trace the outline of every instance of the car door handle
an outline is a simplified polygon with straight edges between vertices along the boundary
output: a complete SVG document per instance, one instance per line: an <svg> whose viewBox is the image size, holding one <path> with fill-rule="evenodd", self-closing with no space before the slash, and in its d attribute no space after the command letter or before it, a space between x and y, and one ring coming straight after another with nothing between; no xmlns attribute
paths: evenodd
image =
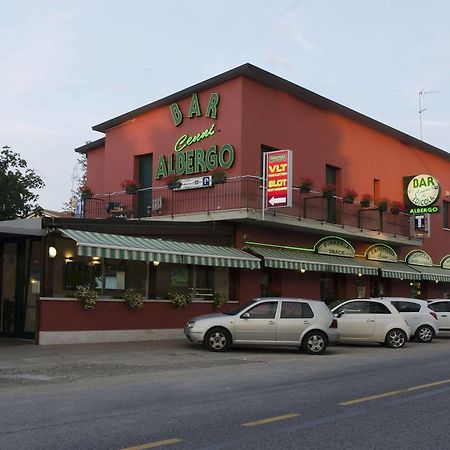
<svg viewBox="0 0 450 450"><path fill-rule="evenodd" d="M448 317L446 316L448 315L444 314L440 317Z"/></svg>
<svg viewBox="0 0 450 450"><path fill-rule="evenodd" d="M365 321L367 322L375 322L375 320L371 319L367 320Z"/></svg>
<svg viewBox="0 0 450 450"><path fill-rule="evenodd" d="M306 321L306 320L302 323L307 324L311 323L309 322L311 321Z"/></svg>
<svg viewBox="0 0 450 450"><path fill-rule="evenodd" d="M271 325L275 325L276 322L271 320L270 322L269 320L269 324Z"/></svg>

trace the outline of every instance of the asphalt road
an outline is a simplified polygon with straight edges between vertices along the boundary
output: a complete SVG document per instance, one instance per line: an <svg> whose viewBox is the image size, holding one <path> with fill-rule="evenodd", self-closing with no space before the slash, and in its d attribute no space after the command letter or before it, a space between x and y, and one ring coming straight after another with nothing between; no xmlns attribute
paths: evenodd
<svg viewBox="0 0 450 450"><path fill-rule="evenodd" d="M105 449L142 448L195 449L398 449L449 449L448 416L450 397L450 338L441 338L429 344L409 343L405 349L392 350L379 346L332 346L324 356L310 356L293 349L237 348L223 354L212 353L182 341L81 346L40 347L21 345L0 346L0 449Z"/></svg>

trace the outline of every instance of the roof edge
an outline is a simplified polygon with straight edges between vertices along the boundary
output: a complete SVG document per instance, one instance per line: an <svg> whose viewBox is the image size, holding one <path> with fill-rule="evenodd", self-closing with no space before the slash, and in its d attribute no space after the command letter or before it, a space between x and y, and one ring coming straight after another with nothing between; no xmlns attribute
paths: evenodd
<svg viewBox="0 0 450 450"><path fill-rule="evenodd" d="M74 149L75 151L79 153L86 154L88 151L93 150L100 147L105 145L105 137L103 137L99 139L94 141L89 141L84 145Z"/></svg>

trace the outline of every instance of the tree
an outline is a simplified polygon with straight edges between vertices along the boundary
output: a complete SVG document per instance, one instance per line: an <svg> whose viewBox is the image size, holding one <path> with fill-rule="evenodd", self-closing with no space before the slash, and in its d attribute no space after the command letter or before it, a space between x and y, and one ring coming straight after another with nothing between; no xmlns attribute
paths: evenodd
<svg viewBox="0 0 450 450"><path fill-rule="evenodd" d="M76 164L73 169L71 194L68 202L64 203L62 209L64 212L69 213L73 215L75 214L77 202L80 197L81 188L86 184L87 172L87 159L86 154L81 154L78 158ZM82 172L79 175L79 169Z"/></svg>
<svg viewBox="0 0 450 450"><path fill-rule="evenodd" d="M9 146L4 146L0 153L0 220L12 220L26 217L32 211L42 209L35 203L40 195L31 191L42 188L46 185L36 172L28 167L26 161L20 157L18 153L11 151Z"/></svg>

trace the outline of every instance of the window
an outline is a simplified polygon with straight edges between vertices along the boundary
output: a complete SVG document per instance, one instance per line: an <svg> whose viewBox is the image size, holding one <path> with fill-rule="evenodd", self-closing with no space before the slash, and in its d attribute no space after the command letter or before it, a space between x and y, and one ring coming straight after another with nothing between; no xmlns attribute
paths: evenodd
<svg viewBox="0 0 450 450"><path fill-rule="evenodd" d="M436 302L438 303L430 304L429 306L433 311L438 312L450 312L450 302Z"/></svg>
<svg viewBox="0 0 450 450"><path fill-rule="evenodd" d="M400 312L419 312L421 307L419 306L421 305L412 302L398 301L391 301L392 305Z"/></svg>
<svg viewBox="0 0 450 450"><path fill-rule="evenodd" d="M340 310L338 311L342 311L346 314L370 314L371 312L370 302L364 301L355 301L347 303L338 309Z"/></svg>
<svg viewBox="0 0 450 450"><path fill-rule="evenodd" d="M443 203L442 210L443 214L443 218L444 224L443 222L443 227L447 229L450 229L450 202L444 200Z"/></svg>
<svg viewBox="0 0 450 450"><path fill-rule="evenodd" d="M246 312L250 315L249 319L270 319L275 318L278 302L266 302L257 305L253 308Z"/></svg>
<svg viewBox="0 0 450 450"><path fill-rule="evenodd" d="M284 301L282 304L281 317L283 319L310 318L314 317L313 312L309 304L305 303L293 302L288 302Z"/></svg>
<svg viewBox="0 0 450 450"><path fill-rule="evenodd" d="M371 311L369 311L373 314L391 314L387 306L381 303L373 302L371 302Z"/></svg>

